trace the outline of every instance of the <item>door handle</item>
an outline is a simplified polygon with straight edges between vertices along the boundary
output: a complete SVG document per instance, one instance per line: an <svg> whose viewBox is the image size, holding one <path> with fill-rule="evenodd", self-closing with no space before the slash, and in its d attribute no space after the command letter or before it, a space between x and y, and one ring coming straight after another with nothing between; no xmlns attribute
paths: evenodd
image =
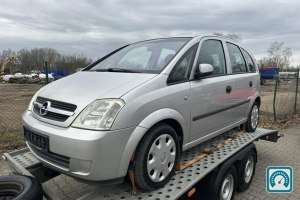
<svg viewBox="0 0 300 200"><path fill-rule="evenodd" d="M253 82L251 80L249 83L250 88L251 87L253 86Z"/></svg>
<svg viewBox="0 0 300 200"><path fill-rule="evenodd" d="M226 89L226 93L231 93L232 89L232 87L231 86L227 86Z"/></svg>

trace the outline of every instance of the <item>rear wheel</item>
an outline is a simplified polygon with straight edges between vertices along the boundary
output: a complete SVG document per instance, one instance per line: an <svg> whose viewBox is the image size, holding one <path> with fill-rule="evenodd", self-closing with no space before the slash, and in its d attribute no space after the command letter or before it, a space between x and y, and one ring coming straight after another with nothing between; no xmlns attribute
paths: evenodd
<svg viewBox="0 0 300 200"><path fill-rule="evenodd" d="M255 100L254 104L253 104L249 114L248 117L246 124L246 131L249 132L254 132L256 130L259 120L259 106L257 102Z"/></svg>
<svg viewBox="0 0 300 200"><path fill-rule="evenodd" d="M166 124L161 123L150 129L150 130L147 134L142 140L138 146L135 156L135 162L134 173L136 180L137 185L141 188L145 190L152 190L163 187L171 178L175 171L175 165L179 157L179 144L178 137L174 129Z"/></svg>

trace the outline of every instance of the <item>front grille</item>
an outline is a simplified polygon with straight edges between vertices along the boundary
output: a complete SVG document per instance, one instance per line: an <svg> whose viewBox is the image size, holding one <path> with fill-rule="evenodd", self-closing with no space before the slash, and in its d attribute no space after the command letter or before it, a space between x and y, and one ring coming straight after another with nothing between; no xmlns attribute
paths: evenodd
<svg viewBox="0 0 300 200"><path fill-rule="evenodd" d="M26 140L37 147L43 149L48 150L49 148L49 138L45 136L40 135L33 132L25 127L23 127L25 140Z"/></svg>
<svg viewBox="0 0 300 200"><path fill-rule="evenodd" d="M33 152L39 156L40 157L54 164L61 166L65 168L69 168L69 166L70 158L65 156L60 155L49 151L49 139L47 136L43 136L39 134L37 134L25 127L23 127L24 131L24 136L26 141L28 141L29 145Z"/></svg>
<svg viewBox="0 0 300 200"><path fill-rule="evenodd" d="M47 98L41 97L37 97L36 101L39 103L43 104L44 102L49 101L51 102L51 107L62 110L73 112L76 110L77 106L73 104L63 102L49 99Z"/></svg>
<svg viewBox="0 0 300 200"><path fill-rule="evenodd" d="M77 106L73 104L57 101L42 97L37 97L36 102L40 103L41 104L45 103L46 101L50 101L51 103L51 107L62 110L66 111L73 112L76 110ZM40 110L40 108L36 105L34 105L34 110L33 108L34 113L40 116L41 117L56 121L62 122L66 121L69 117L68 115L61 114L48 111L46 115L41 115Z"/></svg>

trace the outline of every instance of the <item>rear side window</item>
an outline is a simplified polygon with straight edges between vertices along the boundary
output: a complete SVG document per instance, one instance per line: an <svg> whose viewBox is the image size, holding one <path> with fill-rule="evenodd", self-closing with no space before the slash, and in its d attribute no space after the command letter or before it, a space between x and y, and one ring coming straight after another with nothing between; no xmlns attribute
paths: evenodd
<svg viewBox="0 0 300 200"><path fill-rule="evenodd" d="M200 64L210 64L213 66L214 72L213 70L213 75L221 75L226 73L225 67L226 69L225 58L223 48L221 41L217 40L205 40L202 44L199 55L197 63L197 67Z"/></svg>
<svg viewBox="0 0 300 200"><path fill-rule="evenodd" d="M241 52L239 48L235 45L230 43L226 43L229 52L230 60L231 63L232 73L243 73L247 72L247 69L245 61Z"/></svg>
<svg viewBox="0 0 300 200"><path fill-rule="evenodd" d="M248 52L246 52L243 48L242 51L244 55L247 65L249 71L252 72L256 72L255 65L252 58L251 57Z"/></svg>

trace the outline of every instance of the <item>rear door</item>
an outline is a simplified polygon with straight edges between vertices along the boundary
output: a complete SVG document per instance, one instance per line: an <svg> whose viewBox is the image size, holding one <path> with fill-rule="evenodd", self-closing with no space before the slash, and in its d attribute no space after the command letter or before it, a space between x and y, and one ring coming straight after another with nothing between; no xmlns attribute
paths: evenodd
<svg viewBox="0 0 300 200"><path fill-rule="evenodd" d="M247 116L247 110L250 104L251 97L255 94L255 88L256 88L255 84L257 84L255 78L257 76L254 63L251 63L248 57L244 57L242 52L238 45L226 41L226 49L227 47L230 63L231 73L230 77L231 77L233 81L232 94L232 99L235 106L233 109L234 115L234 121L239 121L244 120Z"/></svg>
<svg viewBox="0 0 300 200"><path fill-rule="evenodd" d="M202 41L201 46L197 60L195 69L197 70L199 65L203 63L210 64L213 66L214 71L212 75L191 81L191 127L190 142L198 143L208 138L210 134L220 130L232 122L231 109L230 111L231 101L231 90L233 83L231 77L227 76L227 72L226 63L223 46L223 42L221 40L210 38L212 39L206 39Z"/></svg>

